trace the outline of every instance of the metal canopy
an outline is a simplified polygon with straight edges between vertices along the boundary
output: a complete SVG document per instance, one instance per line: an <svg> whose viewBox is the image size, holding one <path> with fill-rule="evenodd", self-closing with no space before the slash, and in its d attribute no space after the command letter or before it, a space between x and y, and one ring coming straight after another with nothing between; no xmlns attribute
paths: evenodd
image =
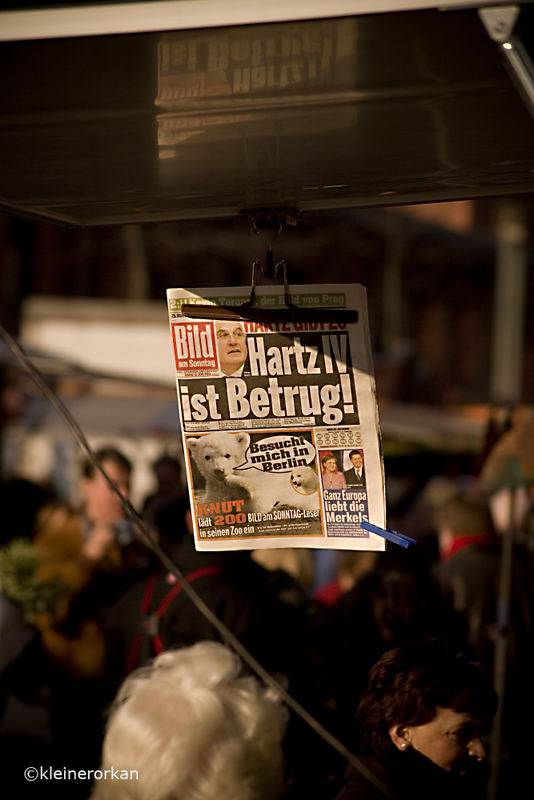
<svg viewBox="0 0 534 800"><path fill-rule="evenodd" d="M5 41L0 46L0 208L12 213L79 225L111 224L234 215L268 209L318 209L379 206L534 191L534 121L475 9L450 10L429 9L223 27ZM534 52L534 3L522 4L516 31L528 52Z"/></svg>

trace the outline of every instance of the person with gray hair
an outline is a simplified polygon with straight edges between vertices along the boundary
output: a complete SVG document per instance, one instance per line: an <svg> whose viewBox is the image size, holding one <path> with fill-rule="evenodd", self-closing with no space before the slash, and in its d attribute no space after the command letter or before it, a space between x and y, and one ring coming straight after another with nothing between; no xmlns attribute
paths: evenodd
<svg viewBox="0 0 534 800"><path fill-rule="evenodd" d="M204 641L187 648L161 653L151 664L132 673L123 683L113 704L103 744L102 764L90 800L277 800L283 785L282 741L287 723L287 712L273 691L263 687L254 676L240 676L240 659L221 643ZM128 775L127 781L115 778Z"/></svg>

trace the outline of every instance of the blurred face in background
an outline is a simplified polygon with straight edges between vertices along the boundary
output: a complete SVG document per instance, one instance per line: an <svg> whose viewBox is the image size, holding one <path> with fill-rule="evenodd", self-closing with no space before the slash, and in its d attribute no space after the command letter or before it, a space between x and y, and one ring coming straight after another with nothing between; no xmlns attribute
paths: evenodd
<svg viewBox="0 0 534 800"><path fill-rule="evenodd" d="M102 474L98 471L91 477L83 477L80 486L84 502L86 515L92 522L112 523L124 516L123 509L120 499L111 488ZM117 485L122 496L127 498L129 493L130 479L130 473L112 459L105 459L102 463L104 470Z"/></svg>

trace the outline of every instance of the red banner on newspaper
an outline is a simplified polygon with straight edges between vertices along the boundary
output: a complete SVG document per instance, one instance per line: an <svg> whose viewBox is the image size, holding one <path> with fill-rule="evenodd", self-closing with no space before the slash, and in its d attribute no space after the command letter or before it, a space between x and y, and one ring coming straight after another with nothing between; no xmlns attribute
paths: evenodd
<svg viewBox="0 0 534 800"><path fill-rule="evenodd" d="M209 375L219 369L218 356L216 346L215 334L212 323L202 322L172 322L171 327L172 337L175 359L176 371L182 373L190 375Z"/></svg>

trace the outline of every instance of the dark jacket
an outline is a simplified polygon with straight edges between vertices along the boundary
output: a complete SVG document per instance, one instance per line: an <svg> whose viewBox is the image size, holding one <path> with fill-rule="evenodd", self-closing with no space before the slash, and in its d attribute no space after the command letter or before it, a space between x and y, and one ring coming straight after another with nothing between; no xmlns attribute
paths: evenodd
<svg viewBox="0 0 534 800"><path fill-rule="evenodd" d="M361 476L358 476L356 471L354 467L352 467L347 470L343 472L346 481L347 487L365 487L365 472L363 467Z"/></svg>
<svg viewBox="0 0 534 800"><path fill-rule="evenodd" d="M467 778L456 776L439 767L427 758L411 748L405 752L395 750L380 757L374 756L360 756L361 762L383 786L389 794L390 800L469 800L480 800L484 797L482 780L477 780L479 776ZM342 787L334 800L384 800L386 795L353 766L349 766Z"/></svg>
<svg viewBox="0 0 534 800"><path fill-rule="evenodd" d="M456 551L448 558L435 565L433 571L435 577L455 611L464 619L467 638L473 650L474 657L484 662L488 668L492 668L495 634L501 557L499 543L495 538L495 543L471 544Z"/></svg>
<svg viewBox="0 0 534 800"><path fill-rule="evenodd" d="M194 579L192 586L206 604L268 670L288 674L294 673L300 656L301 636L305 619L305 609L285 602L285 587L274 573L270 573L251 560L248 552L199 552L194 549L192 537L185 537L171 555L173 561L185 577L207 568L215 569ZM106 615L105 626L108 649L107 679L113 692L128 672L128 664L136 639L138 646L135 666L145 665L155 654L153 634L157 632L164 650L188 646L202 640L220 640L220 634L195 606L185 592L181 591L170 603L155 629L142 610L148 579L144 579L130 588ZM173 588L166 571L162 570L156 575L150 602L150 613L154 612Z"/></svg>

